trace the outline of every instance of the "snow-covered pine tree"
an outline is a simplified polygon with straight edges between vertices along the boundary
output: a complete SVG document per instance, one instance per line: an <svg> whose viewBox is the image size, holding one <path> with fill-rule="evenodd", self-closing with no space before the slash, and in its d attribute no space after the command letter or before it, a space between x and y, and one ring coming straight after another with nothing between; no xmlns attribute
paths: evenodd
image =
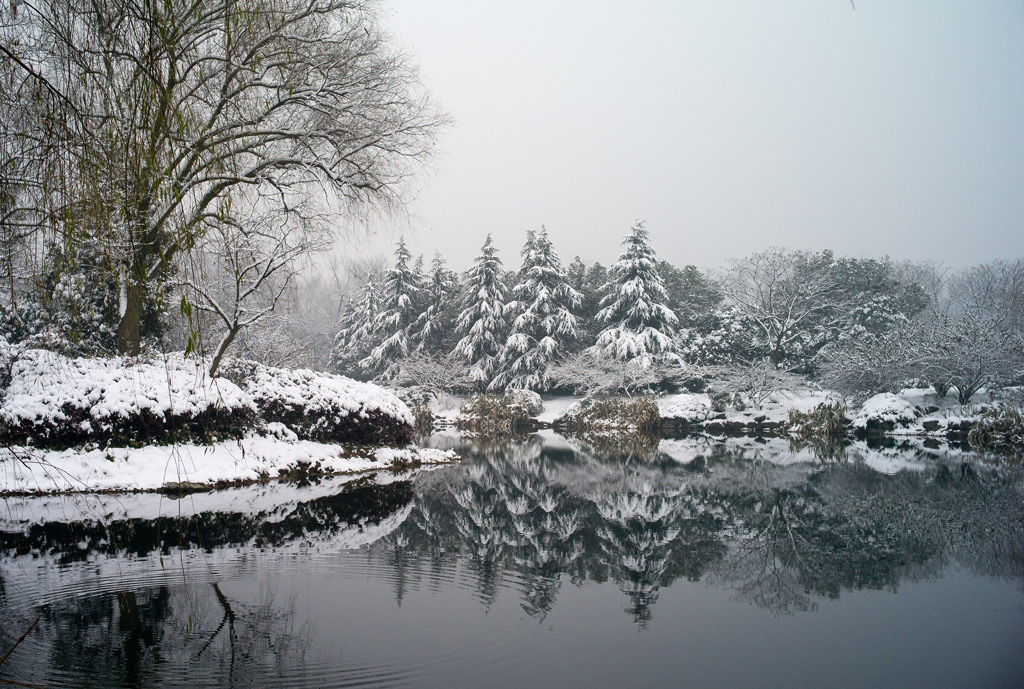
<svg viewBox="0 0 1024 689"><path fill-rule="evenodd" d="M363 284L356 298L347 304L342 313L339 330L335 337L331 358L331 369L338 373L359 378L365 377L364 371L359 367L359 362L369 354L374 347L374 321L380 311L381 299L381 291L379 283L371 277Z"/></svg>
<svg viewBox="0 0 1024 689"><path fill-rule="evenodd" d="M550 370L557 358L565 352L569 343L576 338L578 320L574 313L581 300L580 294L569 285L566 274L543 225L539 233L528 232L527 241L522 252L524 263L514 290L517 315L513 321L511 332L502 349L500 356L500 372L491 383L491 389L522 388L543 392L552 386Z"/></svg>
<svg viewBox="0 0 1024 689"><path fill-rule="evenodd" d="M601 304L603 308L597 313L596 320L605 326L598 336L593 349L599 353L621 360L634 362L644 369L664 359L676 359L672 337L678 320L667 303L669 299L657 269L657 259L649 240L649 234L642 222L637 222L623 241L626 250L609 270L609 278Z"/></svg>
<svg viewBox="0 0 1024 689"><path fill-rule="evenodd" d="M456 332L461 338L454 351L470 365L470 377L484 388L492 378L507 325L506 316L506 291L501 263L489 234L474 265L466 274L463 307L457 320Z"/></svg>
<svg viewBox="0 0 1024 689"><path fill-rule="evenodd" d="M412 257L406 246L404 239L400 239L395 252L395 266L387 271L382 286L382 309L373 320L373 330L379 343L372 350L359 364L364 371L379 378L388 379L398 372L398 362L408 354L411 348L410 337L414 325L420 313L419 304L422 293L422 279L412 264Z"/></svg>
<svg viewBox="0 0 1024 689"><path fill-rule="evenodd" d="M457 293L458 285L457 275L447 268L446 260L436 252L425 280L424 289L426 306L418 318L414 328L417 351L432 353L437 353L443 345L446 336L450 334L453 319L450 308L450 303Z"/></svg>

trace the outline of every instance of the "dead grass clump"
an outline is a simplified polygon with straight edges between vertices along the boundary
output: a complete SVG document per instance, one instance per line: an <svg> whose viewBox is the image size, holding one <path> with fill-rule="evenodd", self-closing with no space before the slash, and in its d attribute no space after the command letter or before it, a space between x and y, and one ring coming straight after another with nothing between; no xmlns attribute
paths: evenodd
<svg viewBox="0 0 1024 689"><path fill-rule="evenodd" d="M460 413L456 420L456 426L459 430L487 434L507 432L521 433L529 430L532 425L533 416L541 410L541 403L538 394L526 391L510 391L500 394L483 394L475 396L460 408Z"/></svg>
<svg viewBox="0 0 1024 689"><path fill-rule="evenodd" d="M968 442L973 448L1018 453L1024 451L1024 413L1020 407L1016 406L989 407L982 412L968 433Z"/></svg>
<svg viewBox="0 0 1024 689"><path fill-rule="evenodd" d="M847 407L841 402L829 403L824 401L809 412L805 413L790 409L786 430L790 437L805 441L813 441L838 442L844 440L848 434L850 423L847 417Z"/></svg>
<svg viewBox="0 0 1024 689"><path fill-rule="evenodd" d="M649 398L643 397L629 400L614 398L597 398L581 401L558 420L557 425L576 433L623 432L645 435L656 435L660 432L661 418L656 403Z"/></svg>

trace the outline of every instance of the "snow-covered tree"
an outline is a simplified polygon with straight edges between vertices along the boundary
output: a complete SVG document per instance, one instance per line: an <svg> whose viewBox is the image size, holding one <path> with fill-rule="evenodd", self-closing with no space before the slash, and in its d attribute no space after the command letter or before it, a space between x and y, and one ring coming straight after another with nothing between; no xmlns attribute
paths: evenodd
<svg viewBox="0 0 1024 689"><path fill-rule="evenodd" d="M667 303L668 297L661 277L657 269L657 260L644 223L638 222L623 241L626 250L611 268L602 307L595 318L605 325L594 346L597 351L621 360L636 361L643 367L653 365L658 359L675 359L672 335L678 320Z"/></svg>
<svg viewBox="0 0 1024 689"><path fill-rule="evenodd" d="M788 371L780 369L766 359L740 360L729 365L707 366L700 371L709 388L715 392L727 395L731 398L737 397L753 406L754 410L760 410L763 403L774 393L783 390L791 390L798 387L802 381L800 377Z"/></svg>
<svg viewBox="0 0 1024 689"><path fill-rule="evenodd" d="M805 252L774 247L731 262L731 268L720 277L718 286L728 303L748 321L756 325L753 331L759 356L769 357L776 366L810 367L814 356L827 344L881 333L907 321L925 308L929 300L928 294L919 285L902 282L899 269L887 260L837 258L831 251Z"/></svg>
<svg viewBox="0 0 1024 689"><path fill-rule="evenodd" d="M438 352L452 329L453 321L450 305L458 290L458 279L456 274L447 268L447 264L439 253L435 253L430 269L424 281L425 306L414 327L417 351Z"/></svg>
<svg viewBox="0 0 1024 689"><path fill-rule="evenodd" d="M675 384L689 374L681 360L674 362L665 362L657 367L641 366L641 359L621 360L590 347L580 352L570 354L552 366L549 374L556 387L571 389L576 394L585 396L623 394L630 397L667 381Z"/></svg>
<svg viewBox="0 0 1024 689"><path fill-rule="evenodd" d="M13 2L0 21L1 110L5 121L0 127L0 197L0 237L33 234L33 246L63 245L67 251L90 242L101 246L120 297L114 325L120 353L139 353L148 298L160 299L162 285L173 273L179 254L189 251L218 207L244 189L260 195L262 204L286 214L294 212L296 199L312 195L331 211L395 206L412 164L430 153L434 132L446 119L434 109L405 58L382 38L373 3L332 0L126 3L100 0L85 3L56 1L41 3Z"/></svg>
<svg viewBox="0 0 1024 689"><path fill-rule="evenodd" d="M572 311L580 305L581 295L568 284L565 272L548 236L546 229L542 227L539 233L529 232L523 251L524 265L514 289L518 314L512 324L512 330L500 354L501 371L491 383L491 389L522 388L543 391L552 387L551 367L577 335L577 318Z"/></svg>
<svg viewBox="0 0 1024 689"><path fill-rule="evenodd" d="M373 329L380 343L359 363L365 371L386 379L391 378L398 372L398 362L409 353L412 345L410 341L414 326L420 314L419 304L423 289L421 276L412 263L412 257L406 246L404 239L400 239L396 250L394 267L386 272L382 288L382 310L374 318Z"/></svg>
<svg viewBox="0 0 1024 689"><path fill-rule="evenodd" d="M374 322L381 309L381 290L378 277L370 275L359 290L358 296L344 307L341 318L339 330L335 337L331 360L331 368L339 373L356 377L365 377L358 364L374 349Z"/></svg>
<svg viewBox="0 0 1024 689"><path fill-rule="evenodd" d="M959 402L965 405L975 393L983 387L998 388L1019 381L1024 374L1024 352L1014 334L1002 329L998 320L968 313L957 316L929 314L886 333L844 347L826 348L823 358L823 380L831 386L846 392L865 396L882 391L895 391L915 380L931 383L941 399L952 388L956 389Z"/></svg>
<svg viewBox="0 0 1024 689"><path fill-rule="evenodd" d="M507 290L505 285L501 261L498 256L489 234L474 265L466 274L462 312L457 319L456 332L461 338L454 350L469 364L471 378L480 385L485 387L492 379L503 339L507 326Z"/></svg>
<svg viewBox="0 0 1024 689"><path fill-rule="evenodd" d="M575 312L579 320L577 341L573 343L573 350L577 352L591 346L596 340L601 328L595 316L600 309L603 288L608 279L607 270L602 264L596 262L588 266L577 256L568 267L568 281L571 287L581 294L581 302Z"/></svg>

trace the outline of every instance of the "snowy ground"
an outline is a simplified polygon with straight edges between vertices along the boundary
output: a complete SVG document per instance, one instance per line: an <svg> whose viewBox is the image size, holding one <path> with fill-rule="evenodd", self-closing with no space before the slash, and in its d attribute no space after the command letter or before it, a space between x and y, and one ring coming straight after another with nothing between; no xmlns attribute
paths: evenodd
<svg viewBox="0 0 1024 689"><path fill-rule="evenodd" d="M206 445L158 445L139 448L78 449L47 451L22 447L0 448L0 492L42 492L148 491L175 483L213 484L219 482L252 481L262 476L277 477L279 470L286 470L300 462L319 463L323 471L338 475L387 469L395 463L414 462L429 464L454 461L459 457L453 452L427 448L367 448L356 453L342 445L254 436L239 440Z"/></svg>

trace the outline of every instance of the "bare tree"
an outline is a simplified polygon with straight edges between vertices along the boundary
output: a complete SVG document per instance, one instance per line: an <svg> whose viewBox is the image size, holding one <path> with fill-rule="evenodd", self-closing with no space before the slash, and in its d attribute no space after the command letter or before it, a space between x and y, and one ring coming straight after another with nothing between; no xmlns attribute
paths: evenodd
<svg viewBox="0 0 1024 689"><path fill-rule="evenodd" d="M951 299L958 306L960 311L974 318L984 318L990 320L992 325L1013 332L1021 332L1024 328L1024 258L1012 261L1000 260L976 266L954 276L950 282Z"/></svg>
<svg viewBox="0 0 1024 689"><path fill-rule="evenodd" d="M1020 379L1024 372L1024 354L1017 336L999 327L997 321L965 313L959 316L928 314L880 336L825 350L822 357L823 383L844 392L865 396L881 391L894 391L916 380L929 382L941 400L952 387L956 389L959 402L966 405L975 393L984 387L1001 387Z"/></svg>
<svg viewBox="0 0 1024 689"><path fill-rule="evenodd" d="M0 90L27 120L25 128L4 129L4 151L32 150L35 164L9 168L3 187L22 190L0 210L5 235L22 227L70 244L93 242L101 246L121 292L117 347L128 354L138 351L143 302L159 288L180 253L194 247L225 198L241 189L258 189L283 212L292 208L295 195L319 192L325 207L338 211L375 206L389 208L400 202L403 180L431 149L434 133L444 121L419 86L416 74L378 31L373 0L239 0L163 2L156 0L60 0L48 3L26 3L0 23L0 52L5 58L0 76L16 88Z"/></svg>
<svg viewBox="0 0 1024 689"><path fill-rule="evenodd" d="M949 303L949 269L940 263L932 261L905 261L893 264L893 269L898 281L904 284L918 284L928 296L930 301L929 310L938 313L947 313Z"/></svg>
<svg viewBox="0 0 1024 689"><path fill-rule="evenodd" d="M244 216L225 216L210 222L189 258L181 268L177 282L182 289L182 310L189 316L192 308L213 316L219 323L221 332L218 343L211 353L210 376L215 374L227 350L242 330L269 316L275 309L297 277L301 269L300 259L329 245L330 237L315 217L303 216L297 210L283 214L275 209L261 210L257 201ZM186 352L199 344L192 338Z"/></svg>
<svg viewBox="0 0 1024 689"><path fill-rule="evenodd" d="M815 260L810 255L779 248L771 248L742 259L732 261L730 267L719 279L719 288L724 296L744 315L753 320L758 325L760 342L768 351L772 365L781 365L787 345L810 334L815 328L826 329L841 323L846 314L844 299L829 265Z"/></svg>
<svg viewBox="0 0 1024 689"><path fill-rule="evenodd" d="M770 361L762 359L740 360L733 365L707 366L699 372L713 390L730 395L746 397L756 410L760 410L763 403L774 393L781 390L790 390L798 386L801 381L800 377L789 371L780 369Z"/></svg>
<svg viewBox="0 0 1024 689"><path fill-rule="evenodd" d="M418 351L412 353L400 360L398 364L398 372L393 381L396 386L411 388L423 393L427 398L434 398L444 393L464 393L473 390L475 385L463 360L454 352L435 354Z"/></svg>
<svg viewBox="0 0 1024 689"><path fill-rule="evenodd" d="M666 363L656 366L644 365L645 362L636 359L624 360L593 349L570 355L551 368L551 378L556 387L572 389L576 393L586 396L623 393L630 396L649 390L667 381L673 381L689 375L688 369L681 363Z"/></svg>

